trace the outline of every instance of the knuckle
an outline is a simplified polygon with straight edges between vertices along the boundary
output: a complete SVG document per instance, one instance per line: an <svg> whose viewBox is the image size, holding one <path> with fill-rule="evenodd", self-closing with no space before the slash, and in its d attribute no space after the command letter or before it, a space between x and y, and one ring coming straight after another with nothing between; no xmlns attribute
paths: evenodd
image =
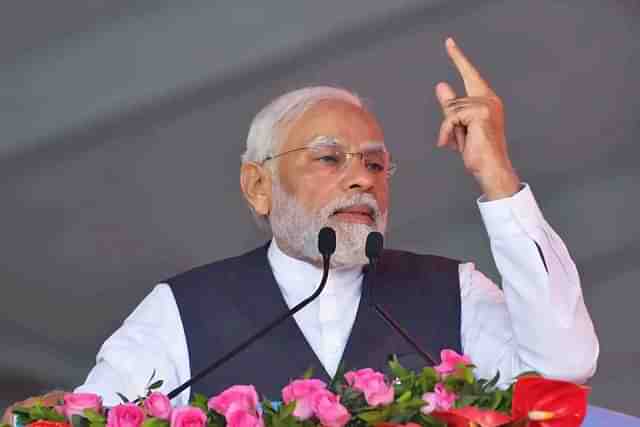
<svg viewBox="0 0 640 427"><path fill-rule="evenodd" d="M502 100L499 96L495 95L494 95L490 97L490 98L492 105L493 105L498 108L501 109L503 108L503 102Z"/></svg>
<svg viewBox="0 0 640 427"><path fill-rule="evenodd" d="M485 104L482 104L478 106L478 113L481 117L485 119L490 117L491 115L491 108L489 105Z"/></svg>

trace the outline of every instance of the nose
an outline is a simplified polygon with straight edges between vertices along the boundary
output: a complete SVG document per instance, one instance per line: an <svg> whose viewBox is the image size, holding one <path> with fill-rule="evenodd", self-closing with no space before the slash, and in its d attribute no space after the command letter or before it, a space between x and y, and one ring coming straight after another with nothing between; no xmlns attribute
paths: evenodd
<svg viewBox="0 0 640 427"><path fill-rule="evenodd" d="M349 158L344 166L342 181L344 190L349 190L370 191L374 186L377 178L375 174L368 170L365 164L363 155L359 153L361 155L354 155Z"/></svg>

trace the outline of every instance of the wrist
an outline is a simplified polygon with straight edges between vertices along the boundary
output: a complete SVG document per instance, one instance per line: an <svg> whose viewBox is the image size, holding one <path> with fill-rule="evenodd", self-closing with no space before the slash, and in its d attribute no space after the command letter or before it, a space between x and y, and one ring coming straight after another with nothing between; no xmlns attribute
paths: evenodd
<svg viewBox="0 0 640 427"><path fill-rule="evenodd" d="M482 191L486 197L487 201L497 200L499 199L511 197L519 191L521 182L517 174L510 165L509 167L497 169L492 169L490 173L476 176L478 182Z"/></svg>

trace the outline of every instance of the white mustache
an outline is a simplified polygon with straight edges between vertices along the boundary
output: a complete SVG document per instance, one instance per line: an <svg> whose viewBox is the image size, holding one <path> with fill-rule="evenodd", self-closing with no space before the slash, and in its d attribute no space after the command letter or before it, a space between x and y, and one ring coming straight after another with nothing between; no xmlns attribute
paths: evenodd
<svg viewBox="0 0 640 427"><path fill-rule="evenodd" d="M361 205L368 207L371 211L373 219L377 224L382 215L377 202L373 196L367 193L360 193L338 199L333 201L322 209L321 214L322 217L327 219L337 211L343 209L350 208L354 206Z"/></svg>

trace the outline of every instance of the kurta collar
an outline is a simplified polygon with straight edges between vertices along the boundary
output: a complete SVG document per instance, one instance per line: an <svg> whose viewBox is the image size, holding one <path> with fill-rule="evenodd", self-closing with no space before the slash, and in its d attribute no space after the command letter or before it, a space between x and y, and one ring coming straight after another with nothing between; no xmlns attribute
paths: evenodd
<svg viewBox="0 0 640 427"><path fill-rule="evenodd" d="M278 246L274 238L270 244L268 251L268 258L275 278L286 301L295 304L312 294L319 284L322 277L322 269L304 261L291 257L283 252ZM363 273L361 266L345 268L331 268L323 295L333 295L339 298L351 296L355 293L359 293L361 289Z"/></svg>

